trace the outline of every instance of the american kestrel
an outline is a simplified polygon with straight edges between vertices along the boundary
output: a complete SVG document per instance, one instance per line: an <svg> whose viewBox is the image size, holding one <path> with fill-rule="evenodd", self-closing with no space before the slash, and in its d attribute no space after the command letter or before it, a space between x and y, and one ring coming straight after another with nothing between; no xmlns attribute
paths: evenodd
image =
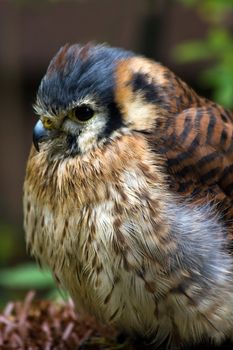
<svg viewBox="0 0 233 350"><path fill-rule="evenodd" d="M52 60L39 88L35 108L39 118L33 133L34 145L31 150L28 162L24 187L24 204L26 239L30 253L39 261L50 268L59 284L68 290L77 307L93 315L102 322L113 325L133 336L138 335L153 342L155 348L165 341L171 348L208 341L218 344L233 334L233 259L231 255L233 182L233 115L218 105L198 95L180 79L167 68L158 63L127 51L102 45L76 45L63 46Z"/></svg>

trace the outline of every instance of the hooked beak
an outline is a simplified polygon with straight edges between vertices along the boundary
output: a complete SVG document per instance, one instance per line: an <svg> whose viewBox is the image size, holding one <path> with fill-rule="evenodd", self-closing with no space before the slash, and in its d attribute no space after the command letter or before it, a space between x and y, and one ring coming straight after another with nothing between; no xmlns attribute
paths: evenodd
<svg viewBox="0 0 233 350"><path fill-rule="evenodd" d="M40 119L36 124L33 131L33 143L37 151L39 152L39 143L43 141L44 140L49 139L51 136L51 130L44 128L43 124Z"/></svg>

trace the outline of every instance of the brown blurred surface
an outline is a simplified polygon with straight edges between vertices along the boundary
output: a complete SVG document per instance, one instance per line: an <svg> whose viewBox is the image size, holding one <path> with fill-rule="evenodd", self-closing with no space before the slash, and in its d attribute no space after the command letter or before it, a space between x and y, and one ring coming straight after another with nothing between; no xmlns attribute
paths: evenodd
<svg viewBox="0 0 233 350"><path fill-rule="evenodd" d="M23 301L9 302L5 307L2 313L0 313L0 346L1 350L25 349L36 350L41 349L52 350L105 350L121 350L151 350L155 347L144 346L142 341L118 336L116 331L109 327L99 325L92 317L82 315L76 312L71 302L54 302L35 299L35 292L29 292ZM190 348L182 347L183 350L215 350L219 349L224 350L233 350L233 345L229 343L224 343L220 348L205 344ZM166 345L159 347L159 349L166 349Z"/></svg>

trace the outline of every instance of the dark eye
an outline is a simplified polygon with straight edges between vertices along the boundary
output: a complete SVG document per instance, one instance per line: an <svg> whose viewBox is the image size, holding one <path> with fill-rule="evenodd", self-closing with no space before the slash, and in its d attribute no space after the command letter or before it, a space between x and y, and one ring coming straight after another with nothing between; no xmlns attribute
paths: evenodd
<svg viewBox="0 0 233 350"><path fill-rule="evenodd" d="M86 121L92 118L94 114L94 112L92 108L86 105L80 105L82 106L77 106L74 111L75 117L80 121Z"/></svg>

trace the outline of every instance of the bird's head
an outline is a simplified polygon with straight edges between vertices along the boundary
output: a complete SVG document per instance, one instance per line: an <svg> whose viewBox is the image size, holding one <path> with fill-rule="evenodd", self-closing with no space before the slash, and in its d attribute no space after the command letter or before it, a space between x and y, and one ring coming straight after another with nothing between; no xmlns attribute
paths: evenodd
<svg viewBox="0 0 233 350"><path fill-rule="evenodd" d="M60 153L64 156L74 156L87 152L93 148L110 140L124 132L148 132L155 127L160 117L167 108L162 86L166 84L167 77L165 68L151 61L127 51L102 45L71 45L65 45L58 52L52 60L38 90L35 110L39 116L39 120L34 128L33 139L35 147L39 150L39 146L47 147L54 153Z"/></svg>

